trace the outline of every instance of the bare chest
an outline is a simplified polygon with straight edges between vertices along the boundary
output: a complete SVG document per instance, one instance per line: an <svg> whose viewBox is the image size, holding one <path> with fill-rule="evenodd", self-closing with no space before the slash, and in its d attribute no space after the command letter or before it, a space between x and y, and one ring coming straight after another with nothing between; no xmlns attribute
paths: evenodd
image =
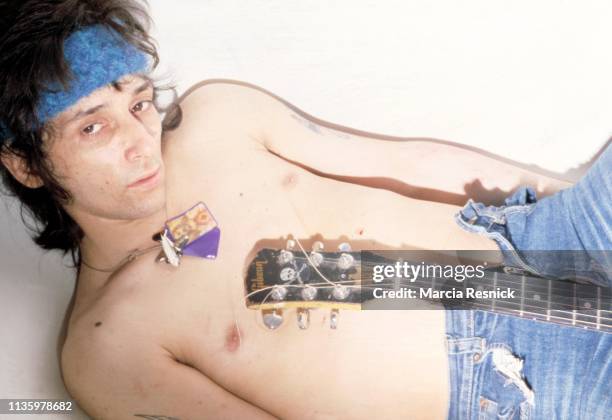
<svg viewBox="0 0 612 420"><path fill-rule="evenodd" d="M108 289L100 303L129 302L116 311L102 310L88 314L88 322L102 322L99 328L138 328L152 344L165 347L180 361L197 369L225 388L261 407L283 416L301 418L392 417L402 413L413 418L426 406L440 407L440 413L444 413L446 397L446 358L443 345L443 313L438 311L346 311L341 314L338 329L329 328L329 310L312 310L309 329L298 329L294 311L287 311L282 325L274 331L265 327L258 312L245 308L245 270L251 258L260 247L283 248L288 234L304 240L304 246L309 247L308 238L360 240L364 227L368 229L367 213L357 211L357 202L367 200L368 189L355 196L351 188L332 180L322 179L300 168L265 154L244 151L224 160L213 154L169 171L171 214L178 213L199 201L205 202L219 223L221 234L218 258L212 260L184 257L179 269L153 263L153 255L141 259ZM375 380L380 384L378 397L359 400L358 395ZM348 204L349 211L339 211L328 203L347 202L352 197L355 205ZM411 389L418 397L405 399ZM428 378L425 385L415 378Z"/></svg>
<svg viewBox="0 0 612 420"><path fill-rule="evenodd" d="M381 406L389 406L389 418L403 412L414 417L425 406L438 406L444 412L446 395L446 359L443 346L443 313L438 311L347 311L341 312L338 329L330 329L330 310L322 308L311 311L309 328L305 330L298 328L296 310L285 310L283 324L274 331L264 326L260 313L246 308L244 285L247 265L256 251L262 247L283 248L288 235L301 239L306 249L315 238L336 239L340 237L359 243L364 228L376 233L376 228L368 223L367 213L360 212L358 203L368 199L366 188L358 195L339 182L318 177L276 158L245 153L230 162L209 164L207 173L211 174L204 191L195 186L194 195L206 202L218 221L222 232L218 258L214 260L186 259L180 269L168 274L167 283L143 296L146 301L166 301L154 325L166 325L164 330L171 331L165 342L184 362L195 367L223 387L260 406L285 417L310 418L333 418L381 415ZM404 399L413 387L418 394L423 392L418 381L402 373L411 371L435 378L430 382L427 397L419 401ZM356 403L356 397L374 383L378 383L378 396ZM315 401L304 399L303 395L316 395Z"/></svg>

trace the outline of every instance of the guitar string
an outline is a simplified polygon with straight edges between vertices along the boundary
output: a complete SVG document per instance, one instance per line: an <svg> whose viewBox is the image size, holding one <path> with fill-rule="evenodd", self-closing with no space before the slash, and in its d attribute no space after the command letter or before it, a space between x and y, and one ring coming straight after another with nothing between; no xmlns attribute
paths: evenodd
<svg viewBox="0 0 612 420"><path fill-rule="evenodd" d="M593 311L606 312L610 313L610 310L590 308L578 309L569 311L561 309L557 309L549 308L550 312L570 314L575 314L582 317L603 318L601 316L586 314L577 311L589 310ZM269 291L261 304L264 304L271 295L275 286L269 286L249 293L244 297L247 299L254 294L261 293L269 289ZM285 286L297 287L298 288L303 288L309 285L313 286L324 285L328 283L311 283L295 285L286 282ZM344 285L347 287L358 289L364 289L362 288L370 289L383 288L379 286ZM505 304L514 305L520 307L520 303L502 301L498 300L498 305L507 305ZM545 309L539 306L526 304L522 306L529 308ZM490 305L479 303L480 307L490 307ZM318 288L335 287L336 285L332 286L322 286ZM436 299L417 299L420 300L438 300ZM359 304L363 302L348 302L351 303ZM500 307L500 309L506 309L511 310L511 308L506 308ZM603 319L612 319L604 316ZM415 291L419 287L414 287ZM546 301L537 301L546 303ZM535 300L533 299L524 299L527 300Z"/></svg>
<svg viewBox="0 0 612 420"><path fill-rule="evenodd" d="M548 320L552 318L562 319L569 323L569 319L553 315L549 312L553 311L557 313L564 313L572 315L572 324L576 325L577 323L595 325L597 329L602 326L601 322L593 322L576 319L576 316L596 318L598 321L601 320L601 312L611 312L607 310L597 309L590 309L598 312L598 315L592 315L580 313L577 313L575 308L571 311L566 311L555 309L551 309L547 308L546 319ZM301 287L303 288L309 285L313 286L321 284L328 284L328 287L336 287L340 282L335 283L327 278L317 267L312 261L310 257L301 244L301 242L292 234L301 251L310 265L326 283L310 283L299 285L292 285L293 281L299 279L298 275L290 282L284 284L294 287ZM538 306L524 304L525 300L533 300L547 304L552 302L545 300L530 299L528 298L522 297L522 303L519 310L517 310L523 314L536 315L543 317L544 315L525 310L525 306L543 309ZM266 289L270 289L262 302L263 305L271 295L275 286L271 286L257 290L248 294L244 297L247 302L248 297L256 293L260 293ZM483 308L491 310L493 308L488 305L477 303L472 303L473 307L477 306ZM378 288L375 286L366 286L346 285L346 287L359 288ZM502 281L506 281L512 283L524 285L524 280L520 283L502 279ZM377 264L365 262L360 265L373 266ZM404 284L411 287L419 287L410 282ZM518 303L509 302L510 304L519 305ZM323 257L323 261L324 263L328 258ZM500 313L504 308L498 308ZM401 280L398 283L402 284ZM532 318L537 320L537 317ZM603 328L606 328L605 323Z"/></svg>
<svg viewBox="0 0 612 420"><path fill-rule="evenodd" d="M596 287L605 288L609 288L605 286L601 286L593 284L584 284L576 283L572 282L570 283L565 280L561 279L538 277L534 277L536 282L538 281L540 282L544 281L551 280L559 287L564 285L572 288L575 283L578 286ZM522 285L522 281L515 281L511 278L501 279L512 284ZM360 266L373 267L381 264L366 262L362 262ZM489 271L488 273L496 274L500 274L504 276L514 276L506 273L492 272ZM535 283L530 283L530 287L536 285ZM328 262L333 261L333 260L328 259ZM302 258L301 256L296 258ZM547 287L546 285L542 287Z"/></svg>
<svg viewBox="0 0 612 420"><path fill-rule="evenodd" d="M304 249L299 240L295 239L297 243L304 255L307 260L310 264L326 283L330 284L331 286L335 286L336 284L321 273L313 262L308 254ZM556 303L545 299L533 299L525 298L528 300L532 300L544 303L546 304L551 303ZM522 282L514 282L512 279L508 280L502 279L502 281L508 282L511 284L516 284L522 286ZM368 265L373 266L377 264L366 262L361 265ZM581 298L582 302L586 300L588 303L588 298ZM549 296L557 296L562 297L562 295L556 295L552 294ZM566 306L570 307L574 307L574 305L567 304ZM322 261L331 260L324 257ZM414 285L414 282L410 282L410 285ZM600 309L591 309L594 310L598 310L603 311ZM402 283L400 280L400 284L406 284ZM574 299L573 295L571 298ZM543 280L548 280L547 278ZM260 291L262 290L264 289L260 289ZM245 295L248 296L250 295ZM533 306L536 307L538 306ZM602 310L605 311L607 310Z"/></svg>
<svg viewBox="0 0 612 420"><path fill-rule="evenodd" d="M581 284L565 282L561 280L552 279L544 278L537 278L535 282L550 281L554 282L554 285L551 286L551 292L553 288L558 289L564 286L571 287L573 288L575 284L579 287L592 287L608 289L605 287L597 286L590 284L583 285ZM501 278L500 281L507 283L511 285L518 285L520 289L512 289L517 290L522 289L523 281L515 281L510 278ZM531 288L530 292L535 292L534 286L539 286L534 282L529 282L524 284L527 285ZM368 266L376 266L377 264L364 262L360 265ZM557 294L551 293L550 296L564 297L567 295ZM500 275L504 276L504 274L496 272L492 272L493 275ZM548 303L548 300L540 300L543 302ZM543 289L547 289L548 285L542 287ZM572 299L575 297L574 296L568 297ZM464 282L458 282L458 284L462 284ZM481 284L475 286L483 286ZM319 273L321 271L315 270ZM558 282L564 282L564 284L563 284ZM548 294L548 290L546 293Z"/></svg>
<svg viewBox="0 0 612 420"><path fill-rule="evenodd" d="M584 326L584 324L590 325L594 325L596 329L601 330L602 326L604 330L611 327L605 323L588 321L583 320L575 319L575 323L572 324L575 326ZM570 323L567 317L558 316L551 314L547 314L545 318L564 320L566 325ZM542 318L544 315L534 312L527 311L523 310L523 314L534 315L531 319L537 320ZM486 311L488 308L490 312L489 305L475 303L473 306L481 308ZM266 299L270 296L272 292L269 292L262 302L262 304L265 303ZM500 308L499 312L502 313L504 308ZM583 314L577 314L575 315L587 316ZM256 292L260 292L263 290L261 289ZM604 318L604 320L608 320L608 318ZM554 311L557 312L564 312L562 311ZM353 287L359 287L358 285Z"/></svg>
<svg viewBox="0 0 612 420"><path fill-rule="evenodd" d="M334 287L342 281L340 281L335 283L326 278L320 271L312 261L300 243L296 238L296 241L300 247L306 258L315 270L325 281L325 283L309 283L301 287L308 285L314 286L312 285L328 284ZM531 299L523 297L523 308L525 307L524 302L526 300L532 300L546 304L554 302L546 300ZM263 288L245 295L245 300L251 295L255 293L259 293L267 289L272 289L273 287ZM549 309L558 312L564 312L569 314L576 315L576 309L572 309L572 311L564 311L560 309ZM418 288L413 282L407 283L402 283L400 280L399 284L404 284L411 287ZM611 312L607 310L586 308L586 310L593 310L601 312ZM599 316L584 314L577 314L581 316L589 316L597 318L602 318ZM349 287L357 288L362 287L368 288L367 286L360 286L346 285ZM527 305L528 307L532 307L542 309L541 307L534 305ZM264 301L270 296L273 290L270 290ZM292 285L289 283L285 283L286 285L290 285L294 287L300 287L300 285ZM521 304L510 302L505 302L519 306ZM375 265L372 263L361 263L368 265ZM574 305L565 305L574 308ZM370 286L369 288L375 288L377 286ZM503 301L499 301L500 304L504 303ZM511 283L513 281L507 280ZM298 279L297 275L295 279ZM324 256L324 261L326 260Z"/></svg>
<svg viewBox="0 0 612 420"><path fill-rule="evenodd" d="M321 273L318 269L316 265L312 262L311 258L308 254L304 249L299 240L295 239L297 243L304 255L307 260L310 264L321 277L323 279L328 283L332 285L334 285L334 283ZM324 262L325 261L325 257L323 257Z"/></svg>
<svg viewBox="0 0 612 420"><path fill-rule="evenodd" d="M540 320L545 317L548 320L556 319L565 321L563 324L569 325L570 323L569 318L555 315L551 313L545 316L536 312L532 312L527 310L523 310L523 314L529 315L533 315L533 317L527 319ZM575 324L573 321L571 325L578 326L584 326L584 324L595 326L595 329L601 330L605 330L611 328L611 326L605 323L588 321L579 319L575 319ZM475 303L471 306L481 308L486 311L491 308L487 305ZM261 303L264 304L266 300L271 294L270 291ZM499 313L508 313L503 311L504 308L499 308ZM589 315L581 314L575 314L582 317ZM604 321L609 320L609 318L604 318ZM565 311L554 311L563 313ZM262 292L261 288L258 292ZM509 313L512 315L516 313ZM279 304L283 304L280 301ZM280 308L274 308L277 309L282 309Z"/></svg>
<svg viewBox="0 0 612 420"><path fill-rule="evenodd" d="M538 296L542 293L552 298L557 297L557 300L551 300L533 297L533 300L539 301L545 303L553 303L564 304L559 300L570 300L574 299L574 296L569 296L565 294L549 293L545 291L545 286L543 289L539 290L532 288L524 293L525 298L530 298L527 296ZM510 289L516 292L521 292L521 288L515 288L507 285L506 283L512 285L516 284L502 279L495 285L487 284L486 283L476 284L457 282L456 286L462 288L465 283L468 287L472 287L477 289L481 288L488 291L493 291L497 289ZM379 283L379 285L387 285L392 284L409 285L422 287L434 285L430 282L413 282L409 280L399 280L392 283L385 282L383 283ZM576 295L576 298L582 301L590 302L594 302L598 299L594 296L591 297L587 296ZM355 281L350 279L348 280L340 280L333 284L344 283L348 281ZM326 284L327 282L322 283L316 283L319 284ZM526 284L526 286L531 286L533 285ZM364 286L368 286L368 284L364 284Z"/></svg>
<svg viewBox="0 0 612 420"><path fill-rule="evenodd" d="M326 287L333 287L337 285L344 285L348 287L359 288L367 288L371 289L380 288L388 286L395 286L396 283L390 284L382 283L376 286L345 284L354 280L340 280L331 285L327 282L316 283L310 282L303 285L304 287L309 285L313 286L330 285ZM543 304L547 304L549 303L557 305L565 306L572 309L575 305L573 304L557 302L550 300L538 298L531 298L524 295L523 300L530 301L539 302ZM411 282L403 282L401 281L396 284L411 287L417 290L422 288L420 286ZM581 302L589 303L595 303L599 300L601 303L601 299L594 298L590 299L585 297L583 298L579 298ZM248 297L259 292L272 288L276 285L271 285L249 293L244 297ZM483 291L495 291L494 287L485 285L486 286L479 285ZM595 310L595 308L584 307L585 310ZM612 312L611 310L600 309L601 311ZM557 296L562 297L562 295L555 295L551 294L551 296ZM499 299L496 299L498 302L505 302ZM283 285L290 285L290 283L283 283ZM498 288L503 288L503 286L495 286ZM298 287L300 285L294 285L294 287ZM574 299L572 297L567 299ZM462 291L464 289L458 289ZM532 305L536 307L540 306Z"/></svg>
<svg viewBox="0 0 612 420"><path fill-rule="evenodd" d="M311 282L298 285L293 285L290 283L283 283L282 286L290 285L293 287L320 286L319 288L334 287L339 285L348 287L370 289L384 288L390 286L387 290L396 290L391 288L397 284L388 284L382 283L377 286L346 284L354 280L342 280L336 282L332 285L330 285L326 282L317 283L315 282ZM566 305L568 308L572 308L577 305L571 304L565 304L538 298L532 298L525 296L522 300L538 302L545 304L552 303L556 305ZM273 288L279 285L272 285L256 290L245 295L247 298L257 293ZM421 287L410 282L407 283L399 282L399 284L415 290L423 289ZM586 298L581 298L580 301L586 301L586 303L595 303L597 300L589 300ZM496 291L492 288L487 289L487 285L481 289L484 291ZM595 310L595 308L583 307L586 310ZM600 309L601 311L612 312L612 310ZM505 300L494 299L499 302L505 302ZM537 305L531 305L534 307L541 307ZM459 289L459 291L464 291L463 289ZM521 299L520 298L512 298L514 299ZM490 299L488 298L480 298L483 299ZM512 300L507 302L512 303Z"/></svg>

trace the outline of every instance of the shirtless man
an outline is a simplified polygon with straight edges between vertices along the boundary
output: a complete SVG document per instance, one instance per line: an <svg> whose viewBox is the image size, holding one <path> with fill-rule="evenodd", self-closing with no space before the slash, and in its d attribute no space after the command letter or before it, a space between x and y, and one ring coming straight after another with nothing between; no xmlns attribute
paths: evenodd
<svg viewBox="0 0 612 420"><path fill-rule="evenodd" d="M184 120L176 130L162 131L162 117L153 104L153 87L143 71L122 74L119 87L106 84L66 107L49 120L56 131L44 140L58 177L75 199L63 207L85 233L79 245L82 260L67 323L67 334L61 350L61 369L68 391L88 414L96 419L171 418L185 419L258 418L334 419L389 418L435 419L447 417L449 398L448 357L445 349L445 311L343 311L338 329L330 330L328 310L312 310L310 327L304 331L288 320L273 332L264 326L258 312L245 308L245 268L261 239L276 240L280 249L290 233L308 247L308 238L346 239L358 249L499 249L491 239L463 231L452 219L460 207L407 197L388 190L391 181L462 196L464 185L479 179L487 188L494 183L506 191L522 183L537 185L539 191L551 193L570 185L454 146L420 141L389 141L313 120L267 92L244 83L218 80L196 84L179 101ZM157 252L145 254L109 273L100 269L117 266L131 251L158 244L152 238L170 217L180 214L200 200L206 203L223 231L217 259L183 258L179 267L154 262ZM30 189L45 185L17 156L3 153L2 162L15 179ZM147 182L133 183L154 174ZM83 113L103 103L105 107Z"/></svg>

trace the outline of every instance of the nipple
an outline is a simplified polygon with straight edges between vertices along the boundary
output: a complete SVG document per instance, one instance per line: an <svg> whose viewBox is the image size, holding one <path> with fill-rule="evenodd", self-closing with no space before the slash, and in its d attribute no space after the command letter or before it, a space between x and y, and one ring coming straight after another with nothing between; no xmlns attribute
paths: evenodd
<svg viewBox="0 0 612 420"><path fill-rule="evenodd" d="M241 332L237 324L232 324L228 329L226 334L225 343L225 349L231 353L236 352L239 348L241 344Z"/></svg>

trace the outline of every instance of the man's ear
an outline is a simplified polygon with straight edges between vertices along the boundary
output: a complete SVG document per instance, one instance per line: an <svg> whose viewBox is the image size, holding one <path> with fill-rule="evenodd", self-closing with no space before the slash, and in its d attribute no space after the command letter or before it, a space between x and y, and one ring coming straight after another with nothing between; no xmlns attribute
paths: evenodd
<svg viewBox="0 0 612 420"><path fill-rule="evenodd" d="M0 159L2 163L15 178L21 183L27 187L33 189L41 187L44 184L40 177L33 174L29 169L24 159L13 152L7 151L3 151L0 155Z"/></svg>

